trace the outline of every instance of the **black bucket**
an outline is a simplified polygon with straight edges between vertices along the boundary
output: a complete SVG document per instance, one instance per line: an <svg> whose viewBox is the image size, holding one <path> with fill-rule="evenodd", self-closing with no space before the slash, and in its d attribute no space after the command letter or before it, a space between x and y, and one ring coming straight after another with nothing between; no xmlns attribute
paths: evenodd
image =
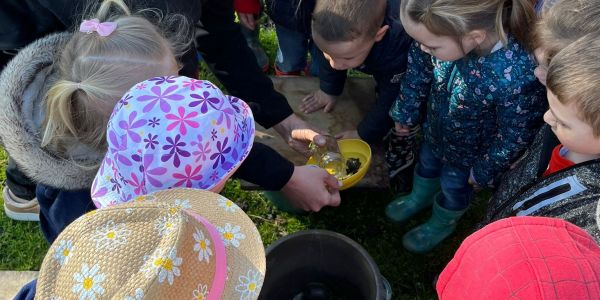
<svg viewBox="0 0 600 300"><path fill-rule="evenodd" d="M386 279L380 274L377 266L372 258L363 247L351 239L339 233L323 230L306 230L289 235L278 240L268 247L266 253L267 259L266 276L259 299L270 300L296 300L339 299L382 300L391 299L391 289Z"/></svg>

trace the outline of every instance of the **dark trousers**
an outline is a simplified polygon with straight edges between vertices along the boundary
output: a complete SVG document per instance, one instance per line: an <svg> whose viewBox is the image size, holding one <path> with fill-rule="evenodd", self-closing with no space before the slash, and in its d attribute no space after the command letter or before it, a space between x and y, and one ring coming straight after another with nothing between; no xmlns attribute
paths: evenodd
<svg viewBox="0 0 600 300"><path fill-rule="evenodd" d="M52 244L62 230L73 221L87 212L96 209L91 199L90 189L70 191L57 189L39 184L36 189L36 194L40 207L40 227L48 243Z"/></svg>
<svg viewBox="0 0 600 300"><path fill-rule="evenodd" d="M6 173L6 184L12 193L16 196L20 198L30 200L35 197L35 192L36 186L34 182L22 172L19 169L16 163L9 156L8 163L5 173Z"/></svg>

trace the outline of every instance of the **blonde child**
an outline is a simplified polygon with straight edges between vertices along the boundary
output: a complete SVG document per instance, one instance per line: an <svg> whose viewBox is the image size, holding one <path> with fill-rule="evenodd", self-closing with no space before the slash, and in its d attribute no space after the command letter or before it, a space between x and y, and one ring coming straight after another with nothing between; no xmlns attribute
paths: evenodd
<svg viewBox="0 0 600 300"><path fill-rule="evenodd" d="M387 206L386 215L393 220L402 222L408 220L418 212L433 205L433 215L428 221L407 233L403 238L403 246L411 252L428 252L453 232L457 222L466 210L472 199L473 187L493 186L497 177L508 168L510 162L518 157L529 143L541 124L541 117L544 110L543 87L537 82L533 73L535 63L529 53L529 32L536 17L530 0L471 0L467 1L409 0L402 2L400 16L405 29L416 41L409 54L409 66L402 83L400 95L390 112L399 133L408 134L409 129L424 121L424 136L411 194L396 199ZM421 115L421 106L427 104L427 117Z"/></svg>
<svg viewBox="0 0 600 300"><path fill-rule="evenodd" d="M107 133L108 150L92 185L92 199L97 207L103 207L129 201L157 190L182 187L208 190L220 192L228 178L234 173L250 152L254 138L254 121L252 113L247 104L238 98L226 96L210 82L180 76L166 79L162 77L154 78L138 83L127 92L116 106L108 122Z"/></svg>
<svg viewBox="0 0 600 300"><path fill-rule="evenodd" d="M20 51L19 55L6 67L1 77L3 109L0 116L0 130L5 148L11 157L37 185L36 193L40 206L40 219L42 231L50 243L68 223L93 207L89 194L91 184L100 162L106 151L105 129L108 118L115 104L132 85L149 77L177 75L179 68L177 59L189 45L189 36L185 30L188 26L183 17L174 15L160 19L158 14L151 12L134 14L120 1L103 1L95 14L83 20L73 33L59 33L39 40ZM161 29L177 23L183 31L169 31Z"/></svg>
<svg viewBox="0 0 600 300"><path fill-rule="evenodd" d="M555 217L567 220L583 228L600 243L598 199L599 184L597 179L600 172L600 120L598 116L600 110L598 73L600 75L600 47L598 29L576 25L599 24L600 19L598 14L600 2L596 0L570 1L563 0L556 3L544 17L538 30L547 37L572 33L561 40L562 44L555 40L548 44L544 38L538 48L545 49L544 53L551 53L547 73L547 81L549 109L543 117L547 124L539 133L534 142L526 153L504 177L496 192L490 201L485 223L510 216L544 216ZM581 35L589 30L588 34L574 41L571 39Z"/></svg>

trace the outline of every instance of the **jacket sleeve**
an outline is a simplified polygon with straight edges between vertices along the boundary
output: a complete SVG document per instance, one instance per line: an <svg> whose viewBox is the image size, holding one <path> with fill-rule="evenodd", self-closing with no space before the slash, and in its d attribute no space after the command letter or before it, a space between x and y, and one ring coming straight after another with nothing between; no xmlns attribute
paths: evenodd
<svg viewBox="0 0 600 300"><path fill-rule="evenodd" d="M260 186L266 190L280 190L288 182L292 175L294 170L294 165L268 146L260 143L254 143L253 148L246 159L234 174L234 178L239 178Z"/></svg>
<svg viewBox="0 0 600 300"><path fill-rule="evenodd" d="M319 50L316 60L319 65L319 71L320 89L328 95L337 96L341 95L343 91L347 74L347 71L336 70L332 68L327 60L324 56L321 50Z"/></svg>
<svg viewBox="0 0 600 300"><path fill-rule="evenodd" d="M433 66L431 60L431 56L420 50L418 43L414 42L409 49L407 70L400 83L400 91L399 95L392 106L389 113L394 122L411 127L421 124L421 115L422 107L427 100L430 93L431 85L433 78Z"/></svg>
<svg viewBox="0 0 600 300"><path fill-rule="evenodd" d="M240 98L251 104L256 121L265 128L269 128L277 124L292 114L292 110L284 96L274 90L272 82L260 69L253 54L247 45L243 37L238 24L234 23L233 0L207 0L202 7L202 16L200 22L195 25L199 26L196 41L196 46L211 69L230 94Z"/></svg>
<svg viewBox="0 0 600 300"><path fill-rule="evenodd" d="M510 162L518 158L532 141L542 124L542 116L546 108L543 91L544 90L537 80L529 74L522 73L516 76L513 72L513 81L522 82L522 86L511 85L497 90L495 94L496 100L496 123L497 133L495 138L483 158L477 161L472 168L474 180L481 186L492 186L497 178L509 167Z"/></svg>
<svg viewBox="0 0 600 300"><path fill-rule="evenodd" d="M389 115L389 112L391 107L398 95L400 88L400 81L399 74L389 73L391 74L378 74L374 75L377 85L378 91L376 101L360 122L357 128L358 135L364 140L369 143L375 143L381 141L393 125L393 123Z"/></svg>
<svg viewBox="0 0 600 300"><path fill-rule="evenodd" d="M240 13L255 14L259 14L261 9L261 4L259 0L234 0L234 7L235 11Z"/></svg>

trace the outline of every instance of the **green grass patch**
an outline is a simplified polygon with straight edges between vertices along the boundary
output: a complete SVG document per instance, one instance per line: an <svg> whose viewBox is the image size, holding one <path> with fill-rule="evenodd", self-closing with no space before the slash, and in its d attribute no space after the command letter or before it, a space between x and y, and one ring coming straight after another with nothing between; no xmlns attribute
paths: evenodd
<svg viewBox="0 0 600 300"><path fill-rule="evenodd" d="M3 207L4 201L0 194L0 203L2 207L0 210L0 270L38 270L41 263L48 248L48 246L40 230L38 222L23 222L11 220L5 215ZM0 148L0 180L3 187L5 179L5 170L7 163L7 156L4 150Z"/></svg>

